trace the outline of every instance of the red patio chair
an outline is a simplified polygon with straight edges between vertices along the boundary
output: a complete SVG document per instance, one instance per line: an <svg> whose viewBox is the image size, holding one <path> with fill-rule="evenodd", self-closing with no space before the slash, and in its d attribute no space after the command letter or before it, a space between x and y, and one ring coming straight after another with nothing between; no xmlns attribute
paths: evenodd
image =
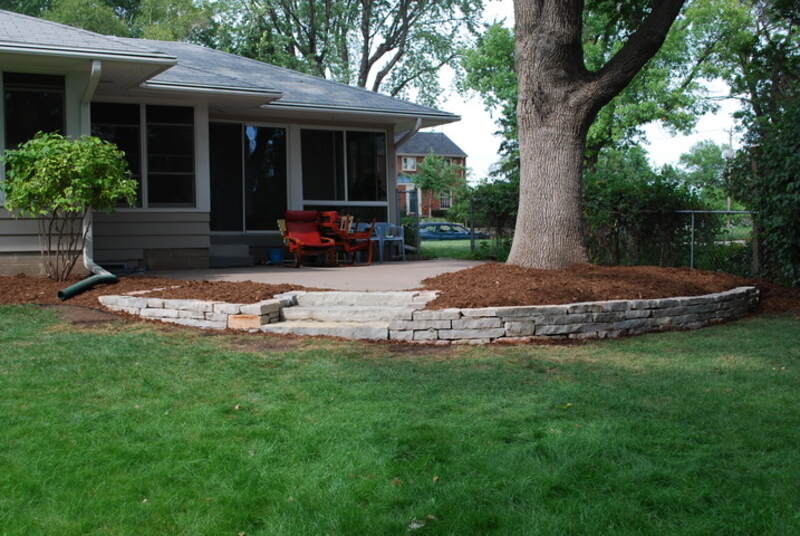
<svg viewBox="0 0 800 536"><path fill-rule="evenodd" d="M374 220L370 227L361 231L353 232L349 230L352 226L352 216L343 216L340 218L338 212L334 211L321 212L321 221L320 225L323 233L335 241L337 247L346 254L351 255L351 263L355 264L355 256L358 251L367 251L367 264L371 264L373 257L373 244L371 238L374 227Z"/></svg>
<svg viewBox="0 0 800 536"><path fill-rule="evenodd" d="M302 257L308 255L318 255L325 254L328 258L330 264L336 265L336 245L333 239L321 236L319 226L319 213L315 211L291 211L285 211L286 240L289 252L295 255L295 266L299 268L302 264Z"/></svg>

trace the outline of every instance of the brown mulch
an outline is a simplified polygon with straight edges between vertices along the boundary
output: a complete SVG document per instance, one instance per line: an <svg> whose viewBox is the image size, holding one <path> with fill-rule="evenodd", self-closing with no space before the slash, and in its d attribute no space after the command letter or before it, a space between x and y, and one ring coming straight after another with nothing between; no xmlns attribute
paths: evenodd
<svg viewBox="0 0 800 536"><path fill-rule="evenodd" d="M250 282L229 282L187 281L164 278L131 276L122 278L115 284L99 285L64 302L60 301L57 296L58 291L79 280L75 279L67 282L58 282L42 277L19 276L0 276L0 304L58 304L63 303L80 306L99 307L98 297L103 295L118 294L125 294L133 291L148 290L178 285L182 287L147 294L148 297L207 299L237 303L252 303L291 290L307 290L299 285L274 285Z"/></svg>
<svg viewBox="0 0 800 536"><path fill-rule="evenodd" d="M437 299L428 304L428 308L503 306L570 303L574 302L622 299L655 298L707 294L745 285L756 285L762 290L759 311L770 312L792 311L800 312L800 289L783 287L761 280L746 279L723 273L679 268L665 268L649 266L629 267L608 267L589 265L575 265L563 270L535 270L497 263L488 263L468 269L441 275L424 281L425 287L442 291ZM65 302L69 305L99 308L98 296L180 285L180 287L151 293L147 296L183 299L205 299L238 303L252 303L289 290L322 290L294 285L273 285L253 282L191 281L151 277L132 276L120 278L117 284L98 286ZM56 282L45 278L20 276L0 276L0 304L61 304L56 292L74 282Z"/></svg>
<svg viewBox="0 0 800 536"><path fill-rule="evenodd" d="M460 271L444 274L422 281L426 288L440 290L438 298L428 304L428 308L438 309L452 307L462 308L473 307L561 304L578 302L623 299L641 299L699 295L723 291L739 286L756 285L762 290L762 311L800 311L800 289L785 288L763 281L742 278L725 273L679 268L667 268L651 266L612 267L584 264L574 265L562 270L536 270L498 263L488 263Z"/></svg>
<svg viewBox="0 0 800 536"><path fill-rule="evenodd" d="M279 294L294 290L302 290L313 291L321 289L288 284L267 284L248 281L237 282L221 281L179 281L173 280L172 285L182 285L178 288L167 289L146 294L150 297L177 299L201 299L234 303L251 303L272 298L275 294Z"/></svg>

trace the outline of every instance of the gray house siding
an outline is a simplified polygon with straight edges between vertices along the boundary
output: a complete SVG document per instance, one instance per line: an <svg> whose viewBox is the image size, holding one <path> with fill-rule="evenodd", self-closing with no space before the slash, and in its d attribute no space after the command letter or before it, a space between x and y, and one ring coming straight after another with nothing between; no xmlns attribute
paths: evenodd
<svg viewBox="0 0 800 536"><path fill-rule="evenodd" d="M94 248L95 260L102 264L124 264L128 269L142 268L153 270L172 268L203 268L208 266L209 232L209 214L205 212L145 212L128 211L94 215Z"/></svg>

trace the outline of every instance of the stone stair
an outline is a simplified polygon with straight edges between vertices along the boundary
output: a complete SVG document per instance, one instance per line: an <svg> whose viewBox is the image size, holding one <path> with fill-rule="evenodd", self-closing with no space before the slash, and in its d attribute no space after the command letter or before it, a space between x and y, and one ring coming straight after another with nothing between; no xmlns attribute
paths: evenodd
<svg viewBox="0 0 800 536"><path fill-rule="evenodd" d="M283 321L262 326L261 330L266 333L306 335L324 335L355 339L388 339L389 323L393 320L410 320L414 311L423 308L427 302L435 298L436 293L428 291L379 292L311 292L295 291L275 297L283 299L289 298L294 305L282 309Z"/></svg>

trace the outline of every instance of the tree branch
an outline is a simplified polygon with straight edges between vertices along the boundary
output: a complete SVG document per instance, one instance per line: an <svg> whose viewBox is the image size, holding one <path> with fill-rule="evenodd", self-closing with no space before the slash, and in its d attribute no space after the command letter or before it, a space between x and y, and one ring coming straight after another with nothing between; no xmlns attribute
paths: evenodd
<svg viewBox="0 0 800 536"><path fill-rule="evenodd" d="M658 52L683 5L686 0L656 0L654 8L641 25L620 50L607 64L598 71L588 85L596 108L601 107L623 90L649 60Z"/></svg>

